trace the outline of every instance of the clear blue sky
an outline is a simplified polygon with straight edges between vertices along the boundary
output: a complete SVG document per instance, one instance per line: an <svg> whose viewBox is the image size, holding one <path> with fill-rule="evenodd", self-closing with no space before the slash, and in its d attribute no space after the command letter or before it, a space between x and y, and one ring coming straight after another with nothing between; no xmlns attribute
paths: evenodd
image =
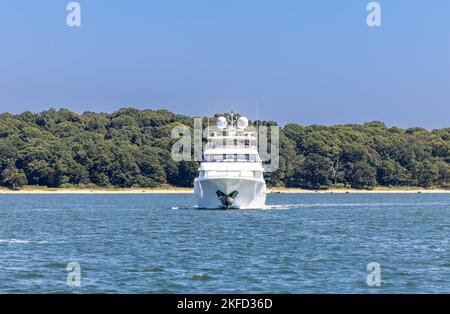
<svg viewBox="0 0 450 314"><path fill-rule="evenodd" d="M194 0L122 1L78 0L82 8L82 27L75 30L66 26L66 0L16 0L0 2L0 110L16 113L26 110L39 111L52 107L65 107L80 113L84 111L111 111L124 106L143 108L165 108L178 113L193 115L206 115L233 109L252 118L256 116L256 103L260 102L260 117L285 123L318 124L358 123L376 120L403 127L418 126L429 128L450 127L450 0L379 0L382 7L382 28L369 28L366 23L366 6L369 0Z"/></svg>

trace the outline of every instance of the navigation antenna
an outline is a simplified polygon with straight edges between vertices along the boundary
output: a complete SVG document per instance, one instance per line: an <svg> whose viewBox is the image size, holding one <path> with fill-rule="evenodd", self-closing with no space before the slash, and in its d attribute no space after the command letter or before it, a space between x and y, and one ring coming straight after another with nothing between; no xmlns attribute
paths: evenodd
<svg viewBox="0 0 450 314"><path fill-rule="evenodd" d="M257 144L256 142L258 149L259 147L259 101L257 101L256 108L256 136Z"/></svg>
<svg viewBox="0 0 450 314"><path fill-rule="evenodd" d="M230 118L227 119L230 124L231 127L233 127L235 122L238 120L236 119L234 119L234 111L232 110L230 114Z"/></svg>

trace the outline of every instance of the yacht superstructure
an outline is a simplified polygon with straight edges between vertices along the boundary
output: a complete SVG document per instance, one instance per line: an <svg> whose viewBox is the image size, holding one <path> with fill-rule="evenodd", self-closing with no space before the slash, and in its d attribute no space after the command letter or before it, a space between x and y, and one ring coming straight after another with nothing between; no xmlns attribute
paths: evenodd
<svg viewBox="0 0 450 314"><path fill-rule="evenodd" d="M242 209L264 208L266 198L266 185L263 174L264 171L257 147L257 141L256 132L246 130L249 121L244 117L235 120L232 112L230 119L220 116L217 120L217 126L221 132L212 132L208 134L206 148L203 154L203 160L200 165L198 177L194 180L194 192L197 198L199 208L222 208L227 209L231 208Z"/></svg>

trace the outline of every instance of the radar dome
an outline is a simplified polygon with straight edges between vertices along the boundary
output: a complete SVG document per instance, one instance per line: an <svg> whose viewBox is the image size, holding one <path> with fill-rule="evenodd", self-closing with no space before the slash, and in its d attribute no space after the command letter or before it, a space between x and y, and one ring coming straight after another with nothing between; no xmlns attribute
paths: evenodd
<svg viewBox="0 0 450 314"><path fill-rule="evenodd" d="M242 117L239 118L237 122L237 126L241 129L243 129L247 128L249 123L247 118L242 116Z"/></svg>
<svg viewBox="0 0 450 314"><path fill-rule="evenodd" d="M216 124L218 128L223 129L227 127L227 119L225 117L221 116L222 117L217 118Z"/></svg>

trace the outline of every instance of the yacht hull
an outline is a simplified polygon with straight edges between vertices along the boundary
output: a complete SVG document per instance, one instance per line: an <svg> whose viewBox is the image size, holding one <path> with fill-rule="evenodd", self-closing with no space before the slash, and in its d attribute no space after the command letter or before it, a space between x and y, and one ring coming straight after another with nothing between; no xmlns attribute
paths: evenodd
<svg viewBox="0 0 450 314"><path fill-rule="evenodd" d="M214 178L196 179L194 182L194 192L197 198L199 208L212 209L216 209L220 208L227 209L257 209L264 208L266 197L266 185L264 179L229 178L225 178Z"/></svg>

